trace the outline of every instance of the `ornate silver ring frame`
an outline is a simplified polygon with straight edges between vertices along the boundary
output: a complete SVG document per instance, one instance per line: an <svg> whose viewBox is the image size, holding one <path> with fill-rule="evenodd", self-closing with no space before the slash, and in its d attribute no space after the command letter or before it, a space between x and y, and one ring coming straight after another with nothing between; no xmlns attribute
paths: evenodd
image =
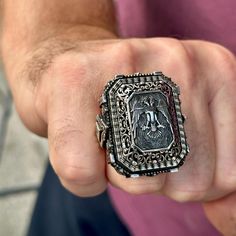
<svg viewBox="0 0 236 236"><path fill-rule="evenodd" d="M119 173L128 177L136 177L144 175L149 176L153 176L165 172L176 172L180 166L184 163L185 158L189 151L183 124L184 120L183 116L181 112L179 96L180 94L179 87L168 78L160 72L155 72L148 74L137 73L132 75L118 75L106 85L100 101L101 114L97 116L96 121L97 136L101 146L107 149L107 157L108 161Z"/></svg>

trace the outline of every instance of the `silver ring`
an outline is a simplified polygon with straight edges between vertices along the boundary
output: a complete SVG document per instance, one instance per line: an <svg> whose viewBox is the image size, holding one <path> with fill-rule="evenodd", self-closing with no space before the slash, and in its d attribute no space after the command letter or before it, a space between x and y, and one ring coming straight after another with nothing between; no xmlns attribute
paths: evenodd
<svg viewBox="0 0 236 236"><path fill-rule="evenodd" d="M118 75L106 85L100 100L101 114L96 116L96 123L97 137L101 147L106 148L108 162L115 168L117 172L128 177L136 177L144 175L151 176L166 172L176 172L184 162L186 156L189 152L189 147L187 143L184 127L184 117L181 112L180 101L179 97L180 93L179 87L167 77L160 72L155 72L148 74L137 73L132 75Z"/></svg>

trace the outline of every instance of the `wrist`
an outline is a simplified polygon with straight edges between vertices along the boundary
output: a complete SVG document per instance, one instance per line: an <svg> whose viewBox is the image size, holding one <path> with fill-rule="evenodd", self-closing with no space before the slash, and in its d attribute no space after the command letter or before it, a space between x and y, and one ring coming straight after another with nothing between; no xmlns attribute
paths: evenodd
<svg viewBox="0 0 236 236"><path fill-rule="evenodd" d="M1 46L4 59L8 54L8 53L13 52L17 53L21 52L26 54L34 50L47 42L54 41L71 41L77 42L82 40L84 41L91 40L106 39L113 38L117 38L118 36L115 28L109 29L102 27L84 24L77 25L60 25L60 26L45 30L41 33L40 31L37 35L32 34L28 34L27 37L19 37L19 40L15 39L15 32L8 30L3 30L1 41Z"/></svg>
<svg viewBox="0 0 236 236"><path fill-rule="evenodd" d="M49 33L45 34L44 36L30 44L14 42L9 39L10 35L3 35L2 40L2 51L3 59L6 71L15 71L17 67L27 73L29 67L34 69L37 73L41 73L41 68L38 72L37 68L38 68L37 64L39 63L44 66L44 70L55 57L68 51L76 50L80 46L81 42L96 40L114 39L118 37L116 33L107 29L100 27L85 25L76 25L78 26L64 28L59 30L55 29ZM18 68L16 74L20 73ZM9 78L10 80L13 78Z"/></svg>

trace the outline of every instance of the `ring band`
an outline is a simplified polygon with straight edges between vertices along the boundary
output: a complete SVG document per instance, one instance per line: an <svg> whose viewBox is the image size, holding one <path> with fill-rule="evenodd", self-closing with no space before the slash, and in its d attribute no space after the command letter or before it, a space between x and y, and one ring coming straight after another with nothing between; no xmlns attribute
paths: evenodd
<svg viewBox="0 0 236 236"><path fill-rule="evenodd" d="M144 74L138 73L131 75L118 75L106 85L100 100L101 114L96 116L96 123L97 137L101 147L106 148L108 162L115 168L117 172L128 177L136 177L144 175L151 176L166 172L176 172L184 162L186 156L189 152L189 147L187 143L184 128L184 117L181 112L179 95L180 95L179 87L167 77L160 72L154 72L149 74Z"/></svg>

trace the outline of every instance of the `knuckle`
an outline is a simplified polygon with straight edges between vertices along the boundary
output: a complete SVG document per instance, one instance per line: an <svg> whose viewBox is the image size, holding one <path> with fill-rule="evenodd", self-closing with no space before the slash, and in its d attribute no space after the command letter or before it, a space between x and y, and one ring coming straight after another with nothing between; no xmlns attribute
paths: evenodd
<svg viewBox="0 0 236 236"><path fill-rule="evenodd" d="M144 187L129 185L131 186L125 187L125 188L124 190L129 193L134 195L138 195L146 193L146 189L142 188Z"/></svg>
<svg viewBox="0 0 236 236"><path fill-rule="evenodd" d="M197 62L195 61L197 60L195 55L193 51L182 42L180 40L181 44L180 42L181 57L179 59L180 65L179 63L179 67L183 72L184 70L183 77L183 84L186 90L191 91L195 91L198 87L201 80L197 79L196 73L196 66L195 66Z"/></svg>
<svg viewBox="0 0 236 236"><path fill-rule="evenodd" d="M205 191L174 191L167 193L167 196L174 200L178 202L182 202L185 203L183 202L199 201L203 199L205 195Z"/></svg>
<svg viewBox="0 0 236 236"><path fill-rule="evenodd" d="M176 56L176 57L179 55L175 53L179 52L178 53L182 51L182 49L180 41L174 38L165 38L163 39L159 38L156 40L155 38L155 42L159 44L158 50L162 50L162 54L163 53L167 55Z"/></svg>
<svg viewBox="0 0 236 236"><path fill-rule="evenodd" d="M62 55L55 59L55 61L52 67L51 68L51 77L55 79L57 83L61 84L66 87L74 87L85 88L89 88L90 84L90 80L88 79L89 69L89 61L86 55L82 54L83 53L78 54L74 55L70 54Z"/></svg>
<svg viewBox="0 0 236 236"><path fill-rule="evenodd" d="M79 185L85 186L86 185L94 185L99 179L99 173L97 173L96 166L86 166L84 162L85 162L86 156L81 149L77 150L78 149L74 150L74 140L78 140L78 135L80 135L80 130L76 129L75 130L73 126L69 126L70 120L69 118L60 124L60 128L58 128L53 137L49 137L50 147L50 152L51 150L50 157L52 162L55 170L58 175L67 182L73 183ZM73 142L72 147L70 144Z"/></svg>
<svg viewBox="0 0 236 236"><path fill-rule="evenodd" d="M215 55L216 53L216 59L218 59L219 57L220 64L228 70L231 71L233 71L231 70L235 71L235 63L236 63L234 54L227 49L219 45L217 45Z"/></svg>
<svg viewBox="0 0 236 236"><path fill-rule="evenodd" d="M60 177L60 181L63 186L68 190L74 194L81 197L93 197L98 195L105 191L106 187L107 187L106 183L97 183L94 185L90 185L86 186L80 185L76 183L69 183L65 180L61 178Z"/></svg>
<svg viewBox="0 0 236 236"><path fill-rule="evenodd" d="M224 81L235 81L236 79L236 59L234 54L226 48L222 46L217 44L212 44L215 46L212 46L212 56L214 59L218 68L216 68L224 74Z"/></svg>
<svg viewBox="0 0 236 236"><path fill-rule="evenodd" d="M66 164L59 172L57 172L60 177L66 182L72 183L76 183L81 186L88 186L96 184L98 180L98 176L89 169L81 166L74 166Z"/></svg>
<svg viewBox="0 0 236 236"><path fill-rule="evenodd" d="M82 163L81 162L85 157L82 152L76 153L70 153L70 151L68 151L60 147L62 149L59 151L57 151L53 157L51 155L51 159L56 172L61 178L68 182L77 183L80 185L91 185L95 184L97 180L98 180L100 175L99 174L94 167L86 166Z"/></svg>
<svg viewBox="0 0 236 236"><path fill-rule="evenodd" d="M78 149L77 147L75 150L76 141L83 135L83 131L78 128L70 124L73 123L73 118L68 117L65 119L61 119L57 121L52 122L50 128L53 131L49 133L50 158L56 172L59 176L67 182L74 182L80 185L90 185L94 184L100 176L97 170L96 171L96 166L92 167L90 165L86 167L86 159L88 155L84 152L83 148Z"/></svg>
<svg viewBox="0 0 236 236"><path fill-rule="evenodd" d="M194 53L191 49L192 48L187 47L184 42L181 41L176 39L168 39L163 42L163 47L165 55L167 59L168 68L171 74L175 75L174 78L178 80L177 82L187 91L192 91L196 89L198 85L199 81L199 80L196 79L196 59Z"/></svg>
<svg viewBox="0 0 236 236"><path fill-rule="evenodd" d="M132 43L131 40L123 40L121 41L120 41L115 45L116 55L119 55L125 53L125 55L129 55L132 58L134 54L134 48Z"/></svg>
<svg viewBox="0 0 236 236"><path fill-rule="evenodd" d="M87 170L83 173L81 172L81 168L77 167L71 167L71 166L67 168L67 171L62 173L62 175L58 175L60 180L60 181L64 187L74 194L81 197L90 197L95 196L100 194L106 189L107 185L107 183L105 179L100 177L100 178L93 179L89 173L89 176ZM77 173L80 172L80 174Z"/></svg>
<svg viewBox="0 0 236 236"><path fill-rule="evenodd" d="M159 185L155 183L143 184L134 184L130 183L130 184L124 187L124 190L129 193L132 194L136 195L147 194L154 193L160 190L160 185Z"/></svg>
<svg viewBox="0 0 236 236"><path fill-rule="evenodd" d="M112 54L115 61L120 64L124 64L127 71L121 73L132 73L136 71L136 63L135 65L137 53L135 46L134 40L128 39L130 40L124 40L120 41L113 46L112 50Z"/></svg>
<svg viewBox="0 0 236 236"><path fill-rule="evenodd" d="M220 189L225 189L223 190L230 191L235 190L236 184L236 174L235 170L228 170L227 168L227 171L222 170L220 176L219 180L216 182L218 182L217 186L218 185Z"/></svg>

